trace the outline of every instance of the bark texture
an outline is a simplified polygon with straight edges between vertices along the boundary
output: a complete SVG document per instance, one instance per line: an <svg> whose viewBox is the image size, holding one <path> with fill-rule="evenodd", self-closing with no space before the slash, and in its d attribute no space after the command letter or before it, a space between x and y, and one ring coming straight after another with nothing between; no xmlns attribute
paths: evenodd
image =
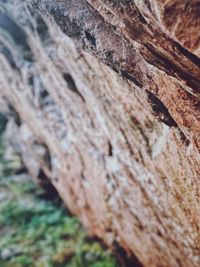
<svg viewBox="0 0 200 267"><path fill-rule="evenodd" d="M189 1L151 0L113 0L68 0L64 1L34 0L26 2L17 0L7 0L0 4L0 85L1 107L10 117L7 127L7 133L32 175L42 183L44 177L48 177L72 212L78 215L83 223L91 233L101 238L109 245L114 247L119 244L128 252L137 256L143 265L149 267L199 267L200 263L200 134L200 96L199 21L198 11L200 2L195 0Z"/></svg>

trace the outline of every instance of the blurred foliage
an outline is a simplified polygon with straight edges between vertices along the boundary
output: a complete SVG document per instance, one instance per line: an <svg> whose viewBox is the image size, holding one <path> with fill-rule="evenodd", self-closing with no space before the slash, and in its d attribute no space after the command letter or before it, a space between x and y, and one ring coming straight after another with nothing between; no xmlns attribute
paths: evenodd
<svg viewBox="0 0 200 267"><path fill-rule="evenodd" d="M12 152L10 156L5 156L6 147L0 137L0 267L82 267L114 267L118 266L113 256L99 242L88 237L75 217L69 215L63 205L58 200L50 201L43 198L44 193L41 188L37 187L26 174L20 175L15 175L16 166L20 167L20 161Z"/></svg>

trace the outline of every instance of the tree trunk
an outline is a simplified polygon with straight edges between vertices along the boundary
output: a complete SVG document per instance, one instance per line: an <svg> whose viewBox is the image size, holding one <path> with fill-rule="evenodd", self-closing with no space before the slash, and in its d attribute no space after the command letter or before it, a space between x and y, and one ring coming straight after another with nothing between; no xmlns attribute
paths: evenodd
<svg viewBox="0 0 200 267"><path fill-rule="evenodd" d="M200 129L199 125L200 113L200 62L199 56L200 28L200 1L160 0L100 0L34 0L25 2L18 0L7 0L0 4L0 108L10 116L6 131L15 147L20 153L25 164L33 176L43 183L44 177L48 177L72 212L77 214L90 233L102 238L107 244L114 247L120 244L128 253L136 255L144 267L200 267L200 261Z"/></svg>

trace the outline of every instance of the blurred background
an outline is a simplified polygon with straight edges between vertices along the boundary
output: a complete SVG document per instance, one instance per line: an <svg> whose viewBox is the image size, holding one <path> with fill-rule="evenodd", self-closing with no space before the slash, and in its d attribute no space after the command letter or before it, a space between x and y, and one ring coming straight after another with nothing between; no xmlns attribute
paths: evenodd
<svg viewBox="0 0 200 267"><path fill-rule="evenodd" d="M3 114L0 114L0 237L0 267L27 267L29 266L42 267L116 267L120 265L110 251L103 246L99 241L89 237L81 226L76 217L72 216L64 206L58 195L52 191L48 192L34 183L24 167L20 158L15 152L10 144L9 144L5 134L7 120Z"/></svg>

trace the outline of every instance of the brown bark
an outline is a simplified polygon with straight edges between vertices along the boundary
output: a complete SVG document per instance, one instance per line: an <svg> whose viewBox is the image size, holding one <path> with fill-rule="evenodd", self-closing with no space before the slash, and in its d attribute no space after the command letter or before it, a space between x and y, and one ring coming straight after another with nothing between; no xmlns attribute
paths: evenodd
<svg viewBox="0 0 200 267"><path fill-rule="evenodd" d="M16 148L21 154L26 165L34 177L42 178L44 173L51 181L71 211L79 216L81 220L91 233L98 236L111 246L119 244L131 254L135 254L144 266L153 267L196 267L200 265L200 182L200 155L199 99L200 93L200 61L198 57L199 37L194 32L199 30L198 15L192 11L199 7L199 1L190 1L183 7L182 1L147 1L75 0L61 1L35 0L27 5L18 0L9 0L1 4L0 12L0 50L0 84L1 108L11 114L7 130ZM187 19L188 26L185 33L183 26ZM70 37L73 41L60 32L59 28ZM18 8L11 9L14 3Z"/></svg>

